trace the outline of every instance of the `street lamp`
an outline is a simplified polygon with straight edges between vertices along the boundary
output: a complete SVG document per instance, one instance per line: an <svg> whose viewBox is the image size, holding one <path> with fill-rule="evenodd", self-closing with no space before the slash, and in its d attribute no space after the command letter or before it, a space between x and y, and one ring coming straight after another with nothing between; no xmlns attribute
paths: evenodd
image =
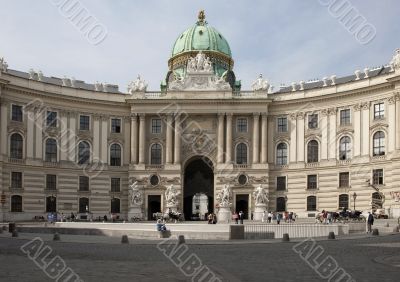
<svg viewBox="0 0 400 282"><path fill-rule="evenodd" d="M353 198L354 210L354 212L356 208L355 207L355 206L357 195L355 191L352 196Z"/></svg>

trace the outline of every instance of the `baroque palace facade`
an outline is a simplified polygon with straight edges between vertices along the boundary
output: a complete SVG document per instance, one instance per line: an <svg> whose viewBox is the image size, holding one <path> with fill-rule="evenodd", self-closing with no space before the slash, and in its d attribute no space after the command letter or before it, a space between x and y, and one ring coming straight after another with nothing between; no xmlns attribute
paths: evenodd
<svg viewBox="0 0 400 282"><path fill-rule="evenodd" d="M126 220L134 204L136 215L150 219L155 212L165 211L168 206L165 192L169 186L176 190L173 204L189 219L196 213L215 212L218 207L218 193L227 183L232 191L231 210L243 210L247 216L256 209L253 191L261 185L268 194L268 211L293 211L300 217L312 217L323 209L331 211L346 208L364 210L381 208L393 216L399 216L400 168L400 49L389 64L379 68L356 71L354 75L339 78L332 76L319 81L301 82L275 90L261 75L253 84L251 91L243 91L233 71L234 63L229 45L223 36L205 22L204 13L200 13L198 21L178 37L168 62L169 70L159 92L147 91L147 83L139 77L128 86L128 93L119 92L118 86L107 84L89 84L76 79L49 77L32 70L28 73L9 69L3 58L0 62L0 184L3 220L29 220L36 216L44 216L48 212L91 214L96 217L115 213ZM133 182L137 198L132 204L130 186Z"/></svg>

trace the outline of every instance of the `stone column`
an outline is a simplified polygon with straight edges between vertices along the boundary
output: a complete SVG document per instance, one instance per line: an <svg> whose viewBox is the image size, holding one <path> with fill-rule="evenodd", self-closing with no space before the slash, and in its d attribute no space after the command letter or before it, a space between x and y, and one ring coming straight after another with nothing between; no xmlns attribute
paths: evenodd
<svg viewBox="0 0 400 282"><path fill-rule="evenodd" d="M34 142L35 150L35 158L38 159L42 160L44 159L43 152L43 137L42 133L44 128L44 118L43 111L39 110L36 112L35 131L35 138Z"/></svg>
<svg viewBox="0 0 400 282"><path fill-rule="evenodd" d="M321 145L321 160L327 160L328 158L328 147L333 145L328 145L332 142L334 141L329 138L328 140L328 111L329 110L325 109L321 112L322 117L321 122L321 130L322 134Z"/></svg>
<svg viewBox="0 0 400 282"><path fill-rule="evenodd" d="M139 114L139 164L144 164L145 162L145 114Z"/></svg>
<svg viewBox="0 0 400 282"><path fill-rule="evenodd" d="M174 153L174 164L180 164L181 160L181 127L180 120L181 122L180 115L176 115L175 118L175 127Z"/></svg>
<svg viewBox="0 0 400 282"><path fill-rule="evenodd" d="M261 120L262 118L261 127L261 163L263 164L267 163L267 147L268 121L268 117L266 113L262 113Z"/></svg>
<svg viewBox="0 0 400 282"><path fill-rule="evenodd" d="M26 157L31 160L34 156L34 142L31 141L34 140L35 122L35 115L34 108L28 107L30 108L25 108L25 111L27 111L27 115L25 116L27 119L27 132L26 141L27 139L26 145L27 151ZM62 127L61 130L62 135L64 131Z"/></svg>
<svg viewBox="0 0 400 282"><path fill-rule="evenodd" d="M394 151L395 150L396 136L396 112L395 97L393 96L388 99L388 149L386 153L389 153Z"/></svg>
<svg viewBox="0 0 400 282"><path fill-rule="evenodd" d="M304 157L305 149L304 139L305 131L305 122L304 120L305 114L301 112L299 113L297 113L297 161L299 162L303 162L305 161Z"/></svg>
<svg viewBox="0 0 400 282"><path fill-rule="evenodd" d="M135 114L131 114L131 125L130 144L131 148L130 149L131 156L130 156L132 165L133 164L137 164L137 159L138 133L138 126L137 115Z"/></svg>
<svg viewBox="0 0 400 282"><path fill-rule="evenodd" d="M361 117L360 104L357 104L353 106L353 112L354 110L353 119L354 137L352 149L353 151L353 157L355 157L360 156L361 152Z"/></svg>
<svg viewBox="0 0 400 282"><path fill-rule="evenodd" d="M361 141L362 149L362 155L367 157L370 153L370 107L369 103L363 103L362 106L361 120L362 122L362 131L361 129L362 135Z"/></svg>
<svg viewBox="0 0 400 282"><path fill-rule="evenodd" d="M259 162L259 153L260 155L259 148L259 113L254 113L253 116L253 162L251 163L258 164Z"/></svg>
<svg viewBox="0 0 400 282"><path fill-rule="evenodd" d="M173 135L173 131L172 133L173 127L173 118L172 114L167 114L166 129L166 164L170 164L172 163L173 151L172 146L173 138L172 140Z"/></svg>
<svg viewBox="0 0 400 282"><path fill-rule="evenodd" d="M226 163L231 163L232 161L232 113L227 113L226 118L226 159Z"/></svg>
<svg viewBox="0 0 400 282"><path fill-rule="evenodd" d="M1 117L0 126L1 126L0 133L1 131L0 138L0 150L2 155L7 155L7 146L8 142L7 141L8 135L7 135L8 107L8 103L4 102L2 102L1 105L1 114L0 112Z"/></svg>
<svg viewBox="0 0 400 282"><path fill-rule="evenodd" d="M102 116L101 119L101 138L102 142L100 142L101 151L100 156L101 161L105 164L108 164L109 162L109 157L108 142L105 141L108 139L109 126L108 128L109 118L108 116ZM95 157L97 156L92 156Z"/></svg>
<svg viewBox="0 0 400 282"><path fill-rule="evenodd" d="M395 96L396 106L396 143L396 150L400 150L400 95L398 92Z"/></svg>
<svg viewBox="0 0 400 282"><path fill-rule="evenodd" d="M290 142L289 157L290 163L295 163L297 160L297 115L296 113L292 113L291 115L290 113Z"/></svg>
<svg viewBox="0 0 400 282"><path fill-rule="evenodd" d="M328 110L329 120L329 134L328 153L328 158L333 160L334 159L336 160L337 145L336 141L337 127L337 114L336 116L337 111L336 108L331 108Z"/></svg>
<svg viewBox="0 0 400 282"><path fill-rule="evenodd" d="M219 163L223 163L224 161L224 114L220 113L218 115L218 138L217 136L218 143L218 147L217 154L218 152L217 158L217 162Z"/></svg>
<svg viewBox="0 0 400 282"><path fill-rule="evenodd" d="M267 135L268 143L268 148L267 153L268 163L274 163L274 157L275 151L274 153L275 142L274 138L275 134L275 123L276 121L274 116L268 116L268 137Z"/></svg>
<svg viewBox="0 0 400 282"><path fill-rule="evenodd" d="M76 130L76 123L77 113L75 112L69 112L68 114L69 118L68 125L69 130L68 135L68 157L69 161L74 162L76 162L77 159L76 152L77 143L76 138L77 135Z"/></svg>
<svg viewBox="0 0 400 282"><path fill-rule="evenodd" d="M100 158L100 146L102 138L102 137L100 134L100 128L101 120L101 116L97 115L93 115L93 158L95 159Z"/></svg>
<svg viewBox="0 0 400 282"><path fill-rule="evenodd" d="M60 128L61 132L60 143L60 160L63 161L67 161L68 159L68 113L64 110L60 112Z"/></svg>

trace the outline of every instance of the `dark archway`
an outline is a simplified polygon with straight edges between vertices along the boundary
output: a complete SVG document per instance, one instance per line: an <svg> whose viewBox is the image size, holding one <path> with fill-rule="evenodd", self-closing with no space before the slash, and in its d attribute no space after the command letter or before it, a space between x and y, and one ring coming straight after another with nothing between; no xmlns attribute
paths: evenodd
<svg viewBox="0 0 400 282"><path fill-rule="evenodd" d="M161 195L148 195L148 220L152 220L154 219L153 216L154 213L160 213L161 211Z"/></svg>
<svg viewBox="0 0 400 282"><path fill-rule="evenodd" d="M208 198L208 213L213 212L214 210L214 178L213 165L211 161L207 158L198 157L191 160L187 163L184 173L184 195L183 209L186 220L190 220L195 218L193 211L193 197L197 194L205 194ZM204 218L205 214L199 215Z"/></svg>

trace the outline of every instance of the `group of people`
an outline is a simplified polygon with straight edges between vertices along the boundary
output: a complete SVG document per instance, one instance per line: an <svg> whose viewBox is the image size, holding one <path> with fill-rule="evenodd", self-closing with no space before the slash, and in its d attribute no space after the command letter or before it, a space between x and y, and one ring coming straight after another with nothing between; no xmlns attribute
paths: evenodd
<svg viewBox="0 0 400 282"><path fill-rule="evenodd" d="M240 224L243 224L244 215L243 211L238 212L240 213L235 212L232 217L236 224L238 224L240 221Z"/></svg>
<svg viewBox="0 0 400 282"><path fill-rule="evenodd" d="M217 217L215 213L211 213L207 216L208 224L216 224L217 222Z"/></svg>
<svg viewBox="0 0 400 282"><path fill-rule="evenodd" d="M295 221L296 219L296 215L292 212L287 212L287 211L280 213L282 212L273 212L269 211L268 214L265 210L262 216L262 222L271 223L276 222L278 225L282 221L287 223L291 223Z"/></svg>

